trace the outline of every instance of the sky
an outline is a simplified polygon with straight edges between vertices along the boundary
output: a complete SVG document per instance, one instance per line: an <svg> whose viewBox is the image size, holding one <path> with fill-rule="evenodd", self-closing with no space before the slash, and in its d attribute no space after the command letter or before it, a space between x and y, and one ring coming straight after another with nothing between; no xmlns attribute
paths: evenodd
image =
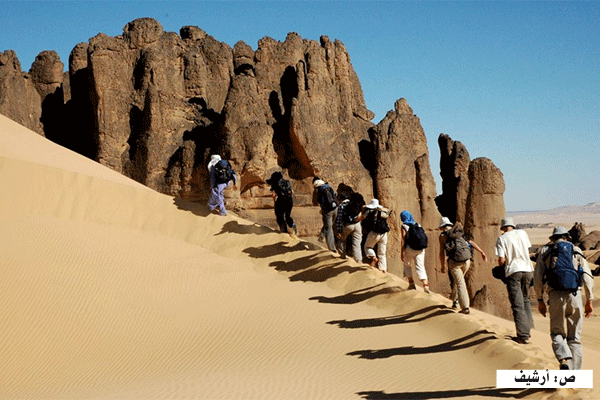
<svg viewBox="0 0 600 400"><path fill-rule="evenodd" d="M379 123L399 98L405 98L420 120L427 137L432 171L440 191L438 135L443 132L465 145L472 159L487 157L503 172L506 187L504 198L507 211L544 210L562 206L600 202L600 1L594 1L354 1L166 1L52 1L0 0L0 51L15 50L24 71L28 71L37 54L45 50L55 50L65 65L74 46L100 33L116 36L121 34L125 25L136 18L151 17L159 21L165 30L178 33L182 26L193 25L233 47L240 39L256 50L258 41L265 36L284 42L288 32L297 32L303 39L318 40L323 35L343 41L361 83L367 107L376 114L373 123Z"/></svg>

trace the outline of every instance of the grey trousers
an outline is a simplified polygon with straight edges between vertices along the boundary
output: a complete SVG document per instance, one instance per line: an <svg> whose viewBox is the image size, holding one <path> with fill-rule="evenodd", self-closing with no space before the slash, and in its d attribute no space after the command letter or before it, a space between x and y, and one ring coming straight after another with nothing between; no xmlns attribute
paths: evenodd
<svg viewBox="0 0 600 400"><path fill-rule="evenodd" d="M356 262L361 263L362 261L362 251L361 247L362 239L362 227L360 223L356 223L354 224L344 225L341 237L337 242L338 246L338 251L343 258L347 256L346 242L349 235L351 237L352 255Z"/></svg>
<svg viewBox="0 0 600 400"><path fill-rule="evenodd" d="M550 327L550 333L552 341L552 347L557 360L568 359L569 367L577 370L581 369L582 361L582 353L581 336L584 313L581 290L575 296L568 292L553 291L549 291L549 305Z"/></svg>
<svg viewBox="0 0 600 400"><path fill-rule="evenodd" d="M334 232L334 228L335 222L337 215L337 208L329 212L322 211L322 215L323 225L320 236L321 238L325 239L327 246L330 251L336 252L336 242Z"/></svg>
<svg viewBox="0 0 600 400"><path fill-rule="evenodd" d="M532 279L533 279L533 272L516 272L506 277L506 284L515 324L517 337L524 339L530 339L530 331L533 326L533 320L529 295L529 291Z"/></svg>

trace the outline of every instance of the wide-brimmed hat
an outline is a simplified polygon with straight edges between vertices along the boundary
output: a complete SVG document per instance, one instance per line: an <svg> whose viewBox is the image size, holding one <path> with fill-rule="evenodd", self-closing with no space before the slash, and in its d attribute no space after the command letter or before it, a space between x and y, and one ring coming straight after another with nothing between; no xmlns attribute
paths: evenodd
<svg viewBox="0 0 600 400"><path fill-rule="evenodd" d="M453 226L453 223L446 217L442 217L439 226L439 228L442 228L446 226Z"/></svg>
<svg viewBox="0 0 600 400"><path fill-rule="evenodd" d="M550 235L550 239L555 239L561 237L565 237L570 238L570 235L568 231L565 227L560 226L556 226L553 230L553 232L551 236Z"/></svg>
<svg viewBox="0 0 600 400"><path fill-rule="evenodd" d="M509 226L515 228L516 228L516 226L512 218L508 217L505 218L501 220L501 228L507 227Z"/></svg>
<svg viewBox="0 0 600 400"><path fill-rule="evenodd" d="M369 204L366 205L366 208L372 209L376 209L380 207L380 205L378 199L372 199Z"/></svg>

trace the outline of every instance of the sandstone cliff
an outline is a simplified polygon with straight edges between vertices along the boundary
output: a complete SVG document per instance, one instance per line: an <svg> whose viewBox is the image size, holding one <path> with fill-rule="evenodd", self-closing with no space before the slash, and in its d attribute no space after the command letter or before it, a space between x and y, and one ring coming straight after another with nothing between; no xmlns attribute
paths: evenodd
<svg viewBox="0 0 600 400"><path fill-rule="evenodd" d="M30 129L43 135L43 129L40 121L41 115L41 103L40 96L37 92L29 75L22 72L20 63L14 51L8 50L0 53L0 113L7 116L17 122Z"/></svg>
<svg viewBox="0 0 600 400"><path fill-rule="evenodd" d="M393 210L390 226L392 230L388 240L388 254L391 259L398 261L400 257L400 240L402 222L399 214L404 210L410 211L416 220L427 229L429 246L426 251L426 267L431 287L435 290L440 290L447 282L447 278L435 272L439 269L438 244L438 234L437 225L440 219L440 214L435 205L436 188L434 179L429 165L429 154L425 134L419 120L404 98L395 103L395 109L389 112L381 122L370 131L373 144L375 157L375 173L374 186L380 203Z"/></svg>
<svg viewBox="0 0 600 400"><path fill-rule="evenodd" d="M497 261L494 250L497 237L501 235L500 224L505 215L503 196L505 186L502 172L487 158L478 158L471 161L468 151L461 142L452 140L448 135L441 134L438 139L441 154L440 165L443 193L436 198L436 202L441 212L451 220L463 223L467 234L484 250L489 259L488 263L484 263L481 257L476 252L473 265L467 276L467 284L470 296L476 307L504 317L510 317L510 309L506 307L509 303L505 287L502 282L493 278L490 271Z"/></svg>

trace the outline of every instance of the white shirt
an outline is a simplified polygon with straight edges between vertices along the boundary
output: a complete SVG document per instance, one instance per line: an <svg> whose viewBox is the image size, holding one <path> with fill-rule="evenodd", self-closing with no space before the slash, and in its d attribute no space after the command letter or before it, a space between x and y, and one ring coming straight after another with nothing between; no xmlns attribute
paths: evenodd
<svg viewBox="0 0 600 400"><path fill-rule="evenodd" d="M497 239L495 250L496 256L504 258L506 261L505 272L507 277L508 276L516 272L533 272L533 265L529 257L529 249L531 245L529 238L525 231L518 229L513 229L505 233Z"/></svg>

